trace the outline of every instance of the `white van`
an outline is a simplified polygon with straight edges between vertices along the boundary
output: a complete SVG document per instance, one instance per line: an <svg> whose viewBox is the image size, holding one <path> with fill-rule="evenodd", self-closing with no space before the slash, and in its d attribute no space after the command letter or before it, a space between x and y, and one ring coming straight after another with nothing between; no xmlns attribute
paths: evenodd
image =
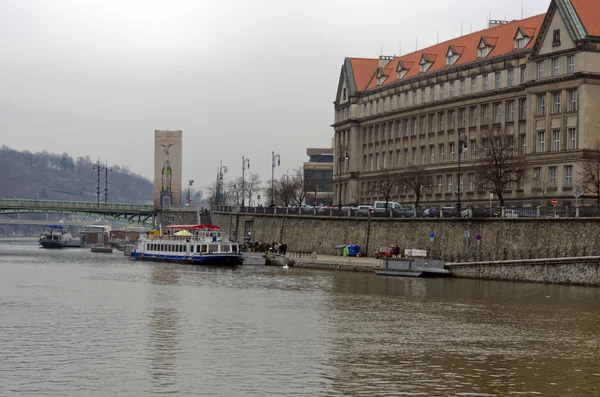
<svg viewBox="0 0 600 397"><path fill-rule="evenodd" d="M373 206L375 210L375 212L382 212L386 211L386 202L384 201L376 201ZM398 202L393 202L391 201L387 203L387 210L399 210L403 208Z"/></svg>

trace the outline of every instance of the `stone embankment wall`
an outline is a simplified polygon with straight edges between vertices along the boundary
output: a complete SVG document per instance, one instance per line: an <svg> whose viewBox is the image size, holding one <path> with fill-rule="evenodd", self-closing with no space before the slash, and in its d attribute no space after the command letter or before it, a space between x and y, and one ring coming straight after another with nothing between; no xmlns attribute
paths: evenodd
<svg viewBox="0 0 600 397"><path fill-rule="evenodd" d="M447 262L464 261L517 259L528 258L600 255L600 221L586 218L538 219L479 219L475 218L457 219L396 219L372 218L370 222L365 218L338 218L311 216L286 216L249 214L212 213L213 223L220 226L226 235L237 236L241 242L249 229L253 241L280 241L288 244L288 251L303 252L316 252L320 254L332 254L335 246L341 244L359 244L364 253L369 228L369 256L373 255L377 247L399 245L401 249L410 248L429 249L441 255ZM430 241L430 233L433 229L434 239ZM475 240L479 233L481 241Z"/></svg>
<svg viewBox="0 0 600 397"><path fill-rule="evenodd" d="M595 256L591 257L567 258L523 260L492 262L446 264L446 268L451 272L454 277L471 278L493 280L534 282L539 283L585 285L592 286L600 286L600 257Z"/></svg>

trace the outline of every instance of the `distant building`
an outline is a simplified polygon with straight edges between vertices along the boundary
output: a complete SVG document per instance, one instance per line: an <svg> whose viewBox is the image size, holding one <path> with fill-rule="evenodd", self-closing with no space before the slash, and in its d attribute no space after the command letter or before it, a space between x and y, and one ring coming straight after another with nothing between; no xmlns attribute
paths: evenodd
<svg viewBox="0 0 600 397"><path fill-rule="evenodd" d="M307 154L310 160L303 165L304 173L304 182L309 192L304 202L312 206L316 200L317 205L332 205L333 177L333 160L334 156L332 148L307 148Z"/></svg>

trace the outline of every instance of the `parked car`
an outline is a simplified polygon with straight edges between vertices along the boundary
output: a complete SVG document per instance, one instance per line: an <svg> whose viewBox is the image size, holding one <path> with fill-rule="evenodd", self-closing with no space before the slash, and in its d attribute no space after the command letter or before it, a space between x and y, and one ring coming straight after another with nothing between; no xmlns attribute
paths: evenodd
<svg viewBox="0 0 600 397"><path fill-rule="evenodd" d="M393 256L394 248L392 247L382 247L377 250L377 251L374 256L377 259L389 258Z"/></svg>
<svg viewBox="0 0 600 397"><path fill-rule="evenodd" d="M370 211L371 213L374 209L373 206L369 205L359 205L357 208L357 215L360 216L368 216L369 214Z"/></svg>
<svg viewBox="0 0 600 397"><path fill-rule="evenodd" d="M398 210L402 208L404 208L397 202L388 201L386 209L386 202L384 201L375 201L374 206L375 212L382 213L386 211L393 210Z"/></svg>
<svg viewBox="0 0 600 397"><path fill-rule="evenodd" d="M472 217L479 218L485 218L496 217L494 218L500 217L500 213L499 210L495 209L491 210L491 212L489 208L474 208L470 211L472 212Z"/></svg>
<svg viewBox="0 0 600 397"><path fill-rule="evenodd" d="M469 216L469 210L467 209L462 209L460 212L460 216L457 209L458 208L453 208L449 213L447 216L450 217L457 217L468 218ZM446 216L445 213L444 216Z"/></svg>
<svg viewBox="0 0 600 397"><path fill-rule="evenodd" d="M439 218L440 216L440 209L436 208L429 208L424 210L423 215L424 217L435 218Z"/></svg>

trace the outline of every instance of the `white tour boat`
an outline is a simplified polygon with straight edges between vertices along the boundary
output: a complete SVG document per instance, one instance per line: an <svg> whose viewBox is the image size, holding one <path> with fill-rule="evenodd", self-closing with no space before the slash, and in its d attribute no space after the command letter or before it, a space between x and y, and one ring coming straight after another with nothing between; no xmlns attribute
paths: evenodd
<svg viewBox="0 0 600 397"><path fill-rule="evenodd" d="M242 265L243 259L239 244L231 241L224 241L219 226L199 224L200 225L178 225L168 226L160 231L150 231L141 236L131 254L134 259L167 262L172 262L207 265L228 266Z"/></svg>

